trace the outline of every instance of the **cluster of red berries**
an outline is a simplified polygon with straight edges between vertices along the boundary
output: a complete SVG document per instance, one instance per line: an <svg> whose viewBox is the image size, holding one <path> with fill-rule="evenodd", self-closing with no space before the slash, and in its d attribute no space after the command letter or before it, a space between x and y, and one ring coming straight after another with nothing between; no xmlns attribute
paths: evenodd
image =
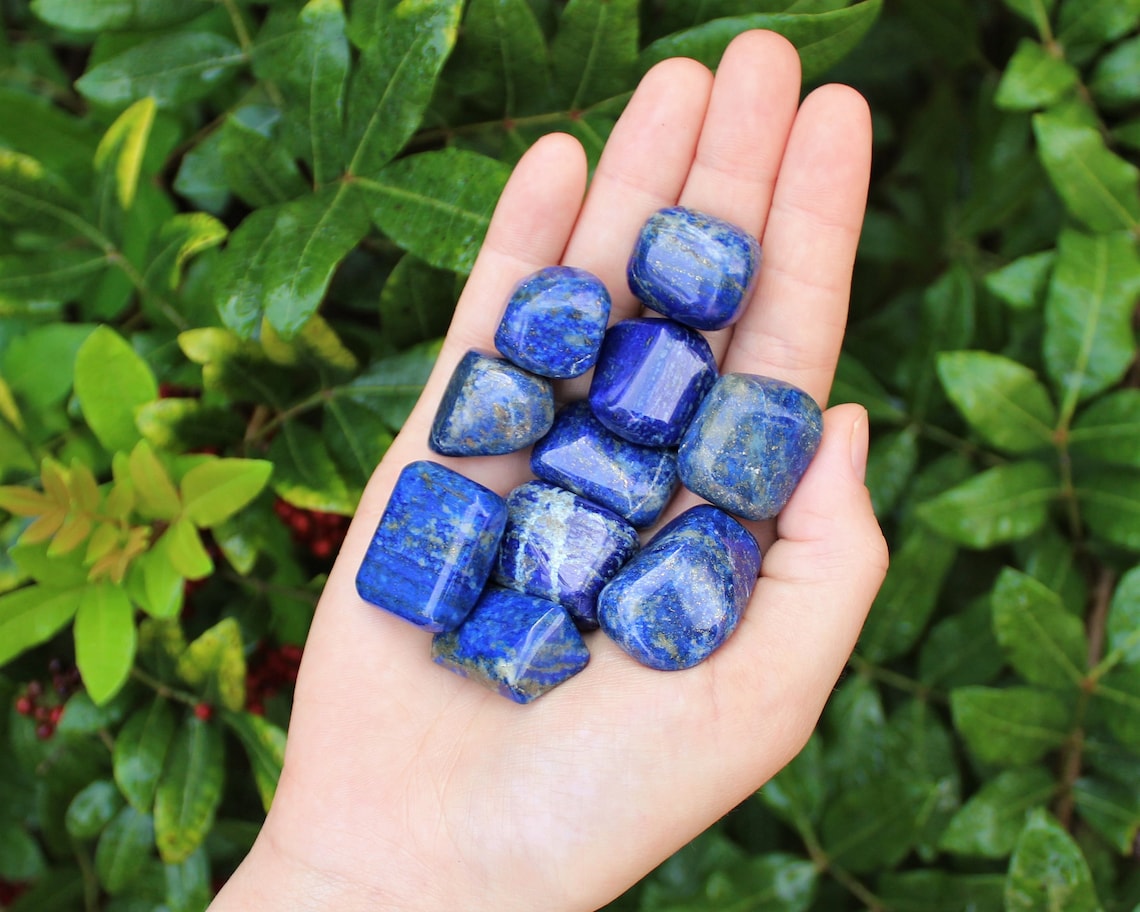
<svg viewBox="0 0 1140 912"><path fill-rule="evenodd" d="M275 648L267 648L263 642L255 653L250 662L246 685L247 695L247 711L257 715L263 715L266 701L287 686L295 685L302 656L302 647L286 644Z"/></svg>
<svg viewBox="0 0 1140 912"><path fill-rule="evenodd" d="M339 550L348 528L349 518L338 514L306 510L294 506L279 498L275 503L274 508L277 515L289 530L294 540L305 547L316 557L323 560L332 556Z"/></svg>
<svg viewBox="0 0 1140 912"><path fill-rule="evenodd" d="M82 687L79 671L76 667L65 668L60 660L54 658L49 664L49 669L52 679L52 693L47 692L42 682L34 680L27 684L16 700L15 708L20 715L33 719L36 724L36 736L42 740L50 739L62 717L66 700L76 691Z"/></svg>

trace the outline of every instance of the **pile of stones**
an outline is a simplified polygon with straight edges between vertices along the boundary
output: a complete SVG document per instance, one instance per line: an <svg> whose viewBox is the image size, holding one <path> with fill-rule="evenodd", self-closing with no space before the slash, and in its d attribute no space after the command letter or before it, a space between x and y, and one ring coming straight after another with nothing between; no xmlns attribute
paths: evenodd
<svg viewBox="0 0 1140 912"><path fill-rule="evenodd" d="M755 285L761 251L754 237L732 224L690 209L674 207L656 212L643 226L628 265L629 287L645 306L666 318L631 318L606 329L612 302L603 282L583 269L549 266L522 281L512 293L495 337L496 354L472 350L462 358L448 384L430 433L429 448L446 456L501 455L533 446L529 465L536 478L502 497L451 469L427 459L410 464L401 473L356 578L361 598L433 633L434 661L524 704L584 669L590 657L582 633L599 627L630 656L657 670L687 669L708 657L736 628L758 577L762 556L753 536L734 516L758 521L776 516L789 499L819 445L822 426L820 408L807 393L779 380L742 373L719 374L703 331L721 329L738 321ZM670 520L642 548L638 531L656 524L680 483L708 501ZM552 381L579 376L595 368L587 399L556 408Z"/></svg>

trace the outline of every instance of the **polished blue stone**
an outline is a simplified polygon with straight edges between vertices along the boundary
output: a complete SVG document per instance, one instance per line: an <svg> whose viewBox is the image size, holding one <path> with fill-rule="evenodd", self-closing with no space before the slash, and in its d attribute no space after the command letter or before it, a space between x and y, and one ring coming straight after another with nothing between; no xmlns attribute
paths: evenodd
<svg viewBox="0 0 1140 912"><path fill-rule="evenodd" d="M698 332L669 320L636 317L616 324L606 332L588 396L590 406L597 419L610 430L631 442L658 447L677 445L700 403L716 379L717 367L708 343Z"/></svg>
<svg viewBox="0 0 1140 912"><path fill-rule="evenodd" d="M552 423L554 411L553 390L549 380L534 376L506 360L473 350L465 354L457 366L444 393L429 435L429 446L434 452L451 456L496 455L516 451L531 445L548 431Z"/></svg>
<svg viewBox="0 0 1140 912"><path fill-rule="evenodd" d="M435 462L420 461L411 463L401 472L356 577L356 589L363 599L431 632L451 630L460 624L477 601L489 577L508 515L505 501L494 492Z"/></svg>
<svg viewBox="0 0 1140 912"><path fill-rule="evenodd" d="M598 616L601 627L628 655L653 668L667 670L685 669L705 659L726 640L736 627L750 599L760 567L760 551L752 535L732 517L715 507L700 504L669 522L603 590L599 598Z"/></svg>
<svg viewBox="0 0 1140 912"><path fill-rule="evenodd" d="M739 318L752 293L761 257L759 244L753 236L729 222L684 207L673 207L657 211L643 226L628 264L627 273L630 289L647 307L686 325L703 330L715 330L731 325Z"/></svg>
<svg viewBox="0 0 1140 912"><path fill-rule="evenodd" d="M587 402L579 401L563 407L557 414L551 431L536 444L531 456L531 470L538 478L574 492L613 511L637 528L644 528L656 522L675 490L678 482L675 450L633 444L610 431L595 418Z"/></svg>
<svg viewBox="0 0 1140 912"><path fill-rule="evenodd" d="M543 269L523 280L512 293L495 336L495 345L504 356L517 365L542 376L553 378L572 378L580 375L594 365L610 313L611 301L608 291L600 279L584 269L564 266L554 266Z"/></svg>
<svg viewBox="0 0 1140 912"><path fill-rule="evenodd" d="M558 604L514 591L492 587L487 589L466 621L457 630L437 635L433 640L432 657L435 662L462 676L473 679L519 703L528 703L581 671L590 660L587 647L566 610Z"/></svg>
<svg viewBox="0 0 1140 912"><path fill-rule="evenodd" d="M678 453L678 469L683 484L698 495L732 513L755 521L775 517L787 503L818 448L823 428L820 407L805 391L779 380L748 374L726 374L717 381L686 433Z"/></svg>
<svg viewBox="0 0 1140 912"><path fill-rule="evenodd" d="M639 538L632 526L612 512L570 492L542 481L533 481L516 488L507 498L508 519L493 572L494 581L504 587L556 602L566 608L579 626L588 630L596 627L596 600L601 589L638 550Z"/></svg>

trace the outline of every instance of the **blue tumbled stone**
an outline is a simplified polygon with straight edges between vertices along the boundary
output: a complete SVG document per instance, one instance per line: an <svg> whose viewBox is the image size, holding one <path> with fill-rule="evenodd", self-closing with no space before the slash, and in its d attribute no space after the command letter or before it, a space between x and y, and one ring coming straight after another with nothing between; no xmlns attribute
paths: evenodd
<svg viewBox="0 0 1140 912"><path fill-rule="evenodd" d="M540 479L567 489L613 511L637 528L644 528L656 522L677 487L676 454L670 449L643 446L626 440L613 433L598 421L585 400L566 405L559 411L550 432L535 444L530 463L532 472Z"/></svg>
<svg viewBox="0 0 1140 912"><path fill-rule="evenodd" d="M452 630L461 623L478 600L491 572L507 517L506 502L494 492L435 462L421 461L411 463L401 472L356 577L356 589L363 599L431 632Z"/></svg>
<svg viewBox="0 0 1140 912"><path fill-rule="evenodd" d="M451 456L498 455L522 449L532 444L550 429L554 412L553 390L549 381L531 374L506 360L472 350L465 354L457 366L444 393L430 432L429 445L434 452Z"/></svg>
<svg viewBox="0 0 1140 912"><path fill-rule="evenodd" d="M731 325L739 318L752 293L761 257L759 244L753 236L729 222L684 207L673 207L657 211L643 226L628 264L627 273L630 289L647 307L686 325L703 330L715 330Z"/></svg>
<svg viewBox="0 0 1140 912"><path fill-rule="evenodd" d="M760 551L752 535L732 517L711 505L700 505L687 511L668 523L602 591L598 605L598 619L603 630L629 655L649 667L668 671L688 668L707 658L735 629L749 601L761 563Z"/></svg>
<svg viewBox="0 0 1140 912"><path fill-rule="evenodd" d="M603 282L587 270L566 266L556 266L543 269L523 280L512 293L495 336L495 345L504 356L517 365L542 376L561 379L579 376L594 365L610 313L611 299Z"/></svg>
<svg viewBox="0 0 1140 912"><path fill-rule="evenodd" d="M435 662L462 676L476 680L518 703L528 703L581 671L588 663L589 655L586 645L566 610L558 604L514 591L492 587L487 589L466 621L455 631L438 635L433 639L432 657Z"/></svg>
<svg viewBox="0 0 1140 912"><path fill-rule="evenodd" d="M669 320L636 317L616 324L606 332L587 399L596 418L611 431L632 442L648 446L676 446L704 397L716 379L717 367L708 343L698 332Z"/></svg>
<svg viewBox="0 0 1140 912"><path fill-rule="evenodd" d="M504 587L558 603L567 609L581 628L591 629L597 626L596 605L598 593L639 548L639 538L633 527L612 512L570 492L542 481L533 481L516 488L507 498L508 519L493 572L494 581Z"/></svg>
<svg viewBox="0 0 1140 912"><path fill-rule="evenodd" d="M732 513L755 521L775 517L785 506L818 449L822 431L822 416L819 406L805 391L779 380L748 374L726 374L717 381L689 428L678 451L678 469L683 484L696 494Z"/></svg>

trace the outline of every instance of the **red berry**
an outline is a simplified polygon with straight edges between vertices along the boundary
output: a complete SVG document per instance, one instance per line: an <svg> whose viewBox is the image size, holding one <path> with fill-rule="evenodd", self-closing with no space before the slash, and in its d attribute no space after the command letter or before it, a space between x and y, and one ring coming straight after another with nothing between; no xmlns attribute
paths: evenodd
<svg viewBox="0 0 1140 912"><path fill-rule="evenodd" d="M28 716L32 714L34 710L34 702L27 696L22 694L16 701L15 707L17 712L22 716Z"/></svg>
<svg viewBox="0 0 1140 912"><path fill-rule="evenodd" d="M321 559L327 558L331 555L333 548L333 544L331 540L322 537L312 542L310 549L313 555Z"/></svg>
<svg viewBox="0 0 1140 912"><path fill-rule="evenodd" d="M42 684L38 681L30 681L26 688L27 695L34 701L43 694L43 689Z"/></svg>
<svg viewBox="0 0 1140 912"><path fill-rule="evenodd" d="M299 511L290 518L289 525L296 536L303 538L309 535L312 530L312 518L307 514Z"/></svg>
<svg viewBox="0 0 1140 912"><path fill-rule="evenodd" d="M287 661L293 664L297 664L301 661L302 653L301 647L291 644L284 644L279 649L279 654Z"/></svg>
<svg viewBox="0 0 1140 912"><path fill-rule="evenodd" d="M258 701L252 701L246 706L249 713L260 716L264 715L264 706Z"/></svg>
<svg viewBox="0 0 1140 912"><path fill-rule="evenodd" d="M57 725L60 721L64 712L64 705L57 705L52 707L49 714L49 720L53 725Z"/></svg>
<svg viewBox="0 0 1140 912"><path fill-rule="evenodd" d="M49 720L50 716L50 708L43 705L38 705L34 708L33 715L37 722L45 722Z"/></svg>
<svg viewBox="0 0 1140 912"><path fill-rule="evenodd" d="M194 708L194 715L200 720L204 722L209 722L213 717L214 711L212 706L206 703L198 703Z"/></svg>
<svg viewBox="0 0 1140 912"><path fill-rule="evenodd" d="M56 728L49 722L43 722L36 727L35 732L36 737L41 740L46 740L51 738Z"/></svg>

